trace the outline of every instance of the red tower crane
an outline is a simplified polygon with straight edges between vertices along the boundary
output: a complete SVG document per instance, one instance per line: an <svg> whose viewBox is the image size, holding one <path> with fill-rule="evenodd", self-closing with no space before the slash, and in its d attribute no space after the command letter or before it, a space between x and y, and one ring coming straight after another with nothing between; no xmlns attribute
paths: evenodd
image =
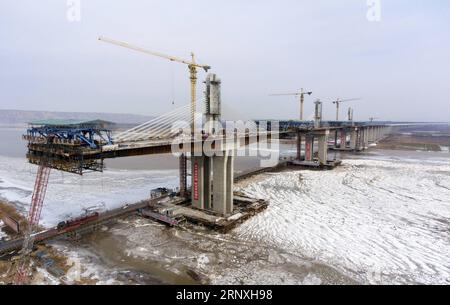
<svg viewBox="0 0 450 305"><path fill-rule="evenodd" d="M14 283L18 285L26 284L29 279L29 255L33 248L34 242L34 238L33 233L37 230L45 197L50 174L50 168L46 166L45 162L42 162L39 166L35 182L28 218L28 227L25 233L23 246L22 248Z"/></svg>

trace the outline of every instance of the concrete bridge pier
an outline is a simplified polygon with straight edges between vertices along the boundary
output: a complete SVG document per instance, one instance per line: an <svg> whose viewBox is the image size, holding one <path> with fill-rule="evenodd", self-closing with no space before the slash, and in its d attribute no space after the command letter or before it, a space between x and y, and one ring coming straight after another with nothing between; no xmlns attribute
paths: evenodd
<svg viewBox="0 0 450 305"><path fill-rule="evenodd" d="M300 161L302 160L302 156L301 152L302 150L302 134L301 132L297 132L297 157L296 159Z"/></svg>
<svg viewBox="0 0 450 305"><path fill-rule="evenodd" d="M234 175L234 161L233 150L228 150L221 145L219 150L211 152L207 155L202 149L200 156L191 155L192 176L192 183L191 202L193 207L204 210L212 210L221 215L228 215L232 213L234 209L233 201ZM213 134L213 126L220 123L221 108L220 93L220 88L221 80L214 74L208 74L206 82L207 86L206 91L206 110L205 114L208 130L205 131L209 134Z"/></svg>
<svg viewBox="0 0 450 305"><path fill-rule="evenodd" d="M378 135L379 128L378 126L374 126L373 129L374 139L374 143L377 143L379 138L379 133Z"/></svg>
<svg viewBox="0 0 450 305"><path fill-rule="evenodd" d="M364 150L365 146L364 141L364 129L365 128L361 127L357 129L357 136L356 149L357 151L361 151Z"/></svg>
<svg viewBox="0 0 450 305"><path fill-rule="evenodd" d="M357 131L356 149L357 151L361 151L362 149L363 133L362 128L358 128Z"/></svg>
<svg viewBox="0 0 450 305"><path fill-rule="evenodd" d="M310 134L307 134L305 138L305 161L313 161L314 142L314 136Z"/></svg>
<svg viewBox="0 0 450 305"><path fill-rule="evenodd" d="M343 149L347 148L347 131L346 129L342 129L340 133L340 146L338 146L342 149Z"/></svg>
<svg viewBox="0 0 450 305"><path fill-rule="evenodd" d="M380 140L384 138L384 133L385 127L381 126L380 125L378 133L378 137Z"/></svg>
<svg viewBox="0 0 450 305"><path fill-rule="evenodd" d="M363 148L364 150L368 148L369 144L369 129L366 127L364 127L364 135Z"/></svg>
<svg viewBox="0 0 450 305"><path fill-rule="evenodd" d="M201 156L199 157L191 157L192 169L192 197L191 195L192 206L198 209L204 210L207 206L211 206L211 198L205 195L208 194L210 196L211 192L206 190L205 187L206 181L210 180L211 173L210 170L208 172L208 165L204 165L209 163L209 158L205 156Z"/></svg>
<svg viewBox="0 0 450 305"><path fill-rule="evenodd" d="M180 197L186 197L187 193L187 158L185 154L182 154L179 158L179 174L180 182L179 180L180 193Z"/></svg>
<svg viewBox="0 0 450 305"><path fill-rule="evenodd" d="M377 136L378 141L382 140L383 138L383 128L385 127L379 126L378 125Z"/></svg>
<svg viewBox="0 0 450 305"><path fill-rule="evenodd" d="M326 165L328 160L328 145L327 141L328 141L329 130L324 130L317 135L318 141L318 156L319 164L322 165Z"/></svg>
<svg viewBox="0 0 450 305"><path fill-rule="evenodd" d="M233 203L234 172L234 158L231 152L224 152L223 156L213 156L213 177L214 181L213 192L213 201L212 206L214 211L222 215L228 215L232 213L234 208Z"/></svg>
<svg viewBox="0 0 450 305"><path fill-rule="evenodd" d="M204 157L203 163L204 167L204 181L203 185L204 203L204 208L208 210L212 210L212 203L211 199L212 193L212 158L210 157Z"/></svg>
<svg viewBox="0 0 450 305"><path fill-rule="evenodd" d="M222 215L227 215L232 213L234 209L233 200L234 176L234 157L232 152L223 152L212 157L202 156L196 156L191 158L192 166L192 206L198 209L205 210L212 210Z"/></svg>
<svg viewBox="0 0 450 305"><path fill-rule="evenodd" d="M350 149L354 151L357 150L357 142L358 132L357 128L353 127L351 130L350 137Z"/></svg>
<svg viewBox="0 0 450 305"><path fill-rule="evenodd" d="M334 168L342 162L338 160L328 160L328 138L330 134L330 129L321 126L322 114L322 104L319 99L315 103L314 129L307 129L303 130L299 129L296 131L297 135L297 160L293 161L292 164L308 167L321 168ZM318 163L314 157L314 140L317 139L318 145ZM305 140L305 156L303 160L301 150L302 146L302 140L303 136ZM345 148L346 144L346 132L344 129L344 133L340 135L345 138L344 139L341 145ZM338 131L338 129L334 129L333 134Z"/></svg>
<svg viewBox="0 0 450 305"><path fill-rule="evenodd" d="M372 127L368 127L368 134L369 132L368 143L371 144L369 143L373 143L375 142L374 135L374 127L370 126Z"/></svg>
<svg viewBox="0 0 450 305"><path fill-rule="evenodd" d="M334 147L337 148L341 148L340 144L339 146L338 143L338 138L340 138L339 135L339 131L336 129L334 133Z"/></svg>
<svg viewBox="0 0 450 305"><path fill-rule="evenodd" d="M361 151L367 149L371 143L377 143L385 137L390 133L390 127L384 126L360 126L358 127L354 127L351 132L350 143L350 148L356 151Z"/></svg>

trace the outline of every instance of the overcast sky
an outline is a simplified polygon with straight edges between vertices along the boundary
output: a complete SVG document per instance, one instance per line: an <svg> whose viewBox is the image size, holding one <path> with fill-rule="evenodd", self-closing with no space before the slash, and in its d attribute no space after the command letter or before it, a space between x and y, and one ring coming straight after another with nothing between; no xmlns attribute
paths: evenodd
<svg viewBox="0 0 450 305"><path fill-rule="evenodd" d="M193 50L199 62L211 65L222 80L223 102L228 110L253 118L297 119L299 111L294 97L270 97L269 94L295 91L303 87L314 92L312 96L324 99L363 97L363 101L353 102L356 119L365 120L372 116L389 120L450 121L450 2L446 0L381 0L381 22L370 22L367 18L367 0L262 1L258 0L205 1L183 0L145 1L81 0L81 21L69 22L67 0L0 0L0 109L117 112L156 115L189 102L189 74L186 66L97 41L99 35L129 42L149 49L187 58ZM334 105L324 104L325 119L334 119ZM306 114L312 115L313 97L306 100ZM342 107L341 116L345 116L349 104ZM202 81L206 74L200 71L199 77ZM204 90L198 87L198 95Z"/></svg>

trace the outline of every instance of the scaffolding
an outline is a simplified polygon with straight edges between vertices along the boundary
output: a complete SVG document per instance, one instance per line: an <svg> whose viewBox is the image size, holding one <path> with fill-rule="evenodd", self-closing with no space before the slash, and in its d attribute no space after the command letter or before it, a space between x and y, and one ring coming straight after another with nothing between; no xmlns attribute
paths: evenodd
<svg viewBox="0 0 450 305"><path fill-rule="evenodd" d="M45 159L47 167L59 170L82 175L86 171L103 171L104 166L102 157L96 158L95 155L100 155L102 146L113 144L111 130L114 126L114 123L100 120L87 121L75 120L44 120L30 123L26 135L23 135L23 139L28 142L28 147L27 158L30 163L38 165Z"/></svg>

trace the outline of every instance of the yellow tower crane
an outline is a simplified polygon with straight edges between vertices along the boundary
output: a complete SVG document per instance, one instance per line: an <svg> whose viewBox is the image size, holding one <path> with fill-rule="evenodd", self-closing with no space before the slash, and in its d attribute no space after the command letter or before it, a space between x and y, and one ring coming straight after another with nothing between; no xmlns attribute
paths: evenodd
<svg viewBox="0 0 450 305"><path fill-rule="evenodd" d="M300 105L300 121L303 121L304 115L304 95L310 95L313 93L311 92L305 92L302 87L301 92L290 93L276 94L272 94L269 96L294 96L299 97Z"/></svg>
<svg viewBox="0 0 450 305"><path fill-rule="evenodd" d="M169 60L187 65L190 73L191 91L191 104L192 134L194 134L196 103L196 96L197 74L197 69L200 68L204 69L206 73L211 67L207 65L204 65L196 63L194 53L191 53L191 61L186 60L156 52L150 51L137 46L133 46L129 44L124 42L118 41L104 37L99 37L98 40L133 50L147 54L167 59Z"/></svg>
<svg viewBox="0 0 450 305"><path fill-rule="evenodd" d="M339 121L339 112L340 104L346 102L362 100L361 98L342 99L338 98L334 101L331 102L336 105L336 121Z"/></svg>

